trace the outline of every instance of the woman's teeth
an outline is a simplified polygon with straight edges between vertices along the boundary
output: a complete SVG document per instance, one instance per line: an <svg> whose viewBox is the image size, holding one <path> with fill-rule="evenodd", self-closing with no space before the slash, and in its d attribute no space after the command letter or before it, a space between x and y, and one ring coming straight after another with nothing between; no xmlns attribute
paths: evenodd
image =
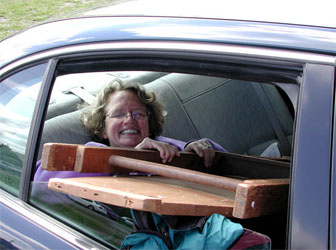
<svg viewBox="0 0 336 250"><path fill-rule="evenodd" d="M136 134L139 132L137 130L133 130L129 129L128 130L124 130L120 133L123 135L124 134Z"/></svg>

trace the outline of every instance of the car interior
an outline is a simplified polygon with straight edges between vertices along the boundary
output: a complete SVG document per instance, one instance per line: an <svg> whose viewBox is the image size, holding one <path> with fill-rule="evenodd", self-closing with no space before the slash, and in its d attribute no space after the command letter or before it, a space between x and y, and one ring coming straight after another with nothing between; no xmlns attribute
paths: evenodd
<svg viewBox="0 0 336 250"><path fill-rule="evenodd" d="M207 137L221 145L230 152L240 154L270 157L280 157L289 156L290 150L287 149L287 154L283 153L285 149L281 149L279 140L261 99L256 90L256 85L260 87L267 97L279 123L281 129L290 144L292 140L294 113L294 108L284 90L274 85L225 78L193 75L180 73L159 73L145 72L136 78L128 80L139 82L137 78L143 76L140 83L145 84L146 89L158 94L164 103L167 113L164 124L163 135L169 137L185 141ZM78 93L63 91L61 99L52 102L49 107L48 114L48 119L45 124L42 140L42 144L49 142L85 143L93 140L86 132L79 119L78 105L84 101ZM99 90L91 91L82 86L76 86L91 95L95 95Z"/></svg>
<svg viewBox="0 0 336 250"><path fill-rule="evenodd" d="M87 65L74 62L58 66L58 72L50 97L40 143L39 151L36 160L40 159L44 143L51 142L82 144L95 140L87 134L79 119L81 104L90 103L96 94L110 82L117 78L126 81L136 82L144 85L146 90L154 92L164 103L166 112L163 136L186 141L203 138L209 138L222 146L229 152L237 154L264 157L290 162L293 137L296 103L299 88L300 76L300 70L291 70L284 68L244 65L224 65L223 68L210 67L212 71L177 68L152 67L134 67L136 71L121 66L115 69L110 65L100 64L99 71L94 63ZM112 220L107 223L101 223L93 227L89 225L94 216L100 218L101 214L94 215L85 222L79 218L75 219L70 215L66 215L50 203L46 204L41 197L41 193L33 190L31 195L39 199L33 199L33 204L42 208L54 216L59 217L71 225L78 227L108 244L118 246L125 235L131 232L129 213L124 209L103 204L107 209L107 214L112 214ZM277 214L250 219L240 219L232 218L232 220L241 223L244 227L266 235L271 238L273 247L284 247L286 240L286 231L287 211L283 211ZM67 204L66 198L60 196L55 204ZM75 208L77 212L84 209L77 204ZM103 229L108 227L110 231L109 235ZM49 195L56 196L55 192L49 191Z"/></svg>

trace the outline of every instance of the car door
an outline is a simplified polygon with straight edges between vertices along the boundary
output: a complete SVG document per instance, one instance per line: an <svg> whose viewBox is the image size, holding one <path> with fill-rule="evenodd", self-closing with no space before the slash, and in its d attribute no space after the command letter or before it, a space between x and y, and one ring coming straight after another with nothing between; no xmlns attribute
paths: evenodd
<svg viewBox="0 0 336 250"><path fill-rule="evenodd" d="M33 222L67 244L75 246L79 244L89 246L118 248L123 238L133 230L127 218L122 221L112 219L84 208L68 199L65 195L48 190L47 183L38 183L33 181L34 169L39 157L40 144L48 121L48 109L51 105L53 91L58 79L63 75L86 73L117 73L121 76L134 71L144 71L161 72L169 74L190 74L198 77L210 76L233 80L234 84L224 86L243 86L227 95L239 104L244 102L244 98L252 98L247 91L254 89L242 80L265 83L273 87L277 81L298 86L300 91L294 113L293 141L291 155L291 177L289 208L281 217L274 216L271 220L267 217L262 220L240 221L246 227L255 227L257 231L267 234L272 234L279 237L277 244L284 247L299 248L309 247L316 248L328 248L330 224L330 195L330 183L333 110L334 74L333 57L321 55L318 59L311 59L311 54L289 51L283 54L273 49L256 50L242 46L233 47L216 44L166 42L136 43L110 43L95 45L75 46L69 47L65 50L55 50L46 55L40 54L41 58L48 57L36 101L37 105L31 115L23 153L21 176L14 186L14 193L19 199L7 193L11 186L8 181L5 195L13 207L23 201L24 210L29 212L27 216ZM210 120L198 119L204 112L197 116L198 105L193 106L194 98L201 96L197 101L203 101L207 97L200 95L209 90L197 92L205 84L196 82L191 85L173 86L165 80L162 86L170 90L176 100L174 108L194 120L182 123L182 127L191 124L195 132L189 132L194 136L210 129L214 135L226 132L219 130L223 124L219 124L216 129L212 129ZM256 131L259 126L247 122L249 111L240 116L238 112L232 115L227 123L233 120L242 120L245 130L251 129L252 133L236 133L234 137L238 142L234 150L243 144L236 138L241 135L244 139ZM211 111L217 119L223 112L239 105L215 105ZM222 96L222 90L216 82L210 89ZM261 120L265 124L271 123L265 114ZM253 103L261 105L260 101L255 94ZM206 99L203 103L211 107L212 103ZM241 154L252 151L241 149ZM176 120L172 120L172 125L177 125ZM230 126L234 130L236 122ZM246 109L251 108L255 105L248 105ZM258 141L258 147L264 144ZM258 133L255 138L261 139ZM184 94L192 92L190 96Z"/></svg>

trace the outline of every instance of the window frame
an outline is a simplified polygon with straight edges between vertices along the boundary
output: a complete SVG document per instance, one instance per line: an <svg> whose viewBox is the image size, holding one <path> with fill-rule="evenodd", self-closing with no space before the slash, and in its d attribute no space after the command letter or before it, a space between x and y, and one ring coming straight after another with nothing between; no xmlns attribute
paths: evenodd
<svg viewBox="0 0 336 250"><path fill-rule="evenodd" d="M333 124L333 128L332 149L332 161L330 179L330 224L329 233L330 237L329 242L329 248L331 249L335 249L336 247L336 193L336 144L335 146L336 140L336 113L335 115L336 109L336 94L334 91L334 97ZM336 86L336 67L334 67L334 80Z"/></svg>
<svg viewBox="0 0 336 250"><path fill-rule="evenodd" d="M57 62L57 60L53 59L48 61L47 67L37 99L37 104L35 107L32 119L32 122L29 133L26 147L27 149L25 154L24 159L21 178L20 183L19 194L19 198L26 202L28 201L29 192L30 188L30 183L33 167L36 161L34 156L35 154L36 146L34 149L34 145L38 145L37 142L39 138L36 136L41 127L40 126L42 123L43 118L46 111L42 107L47 107L51 89L52 78L54 77L54 73ZM44 93L48 93L47 95L43 95Z"/></svg>
<svg viewBox="0 0 336 250"><path fill-rule="evenodd" d="M291 186L291 190L289 203L288 248L312 248L316 249L329 248L330 199L330 190L332 139L334 91L334 68L330 65L307 63L305 66L302 86L300 91L293 148ZM310 237L312 233L315 237ZM319 166L325 166L323 169Z"/></svg>

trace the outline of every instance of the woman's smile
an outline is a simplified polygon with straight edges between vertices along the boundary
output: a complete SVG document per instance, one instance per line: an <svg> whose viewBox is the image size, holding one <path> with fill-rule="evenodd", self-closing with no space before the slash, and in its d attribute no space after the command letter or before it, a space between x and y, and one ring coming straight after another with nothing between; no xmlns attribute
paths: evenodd
<svg viewBox="0 0 336 250"><path fill-rule="evenodd" d="M137 130L131 129L127 129L122 131L119 133L122 135L136 134L139 134L139 131Z"/></svg>
<svg viewBox="0 0 336 250"><path fill-rule="evenodd" d="M108 114L105 119L105 123L104 138L109 139L110 146L119 147L131 147L133 148L143 141L144 138L148 137L149 133L148 119L147 118L146 107L135 94L129 91L118 91L112 94L111 94L108 100L108 103L105 109L105 113ZM144 114L143 116L139 115L140 114Z"/></svg>

